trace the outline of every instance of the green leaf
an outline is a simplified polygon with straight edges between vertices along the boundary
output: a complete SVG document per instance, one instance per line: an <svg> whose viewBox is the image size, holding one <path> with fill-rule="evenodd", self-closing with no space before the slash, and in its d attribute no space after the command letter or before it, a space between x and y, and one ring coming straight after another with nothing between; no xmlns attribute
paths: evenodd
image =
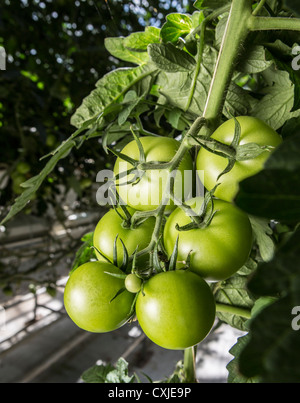
<svg viewBox="0 0 300 403"><path fill-rule="evenodd" d="M270 219L274 219L295 224L300 221L300 189L299 185L300 177L300 133L287 139L275 149L265 164L265 169L257 174L240 182L239 191L234 201L238 206L249 214Z"/></svg>
<svg viewBox="0 0 300 403"><path fill-rule="evenodd" d="M267 60L266 51L265 47L260 45L256 45L249 48L246 53L243 54L243 58L242 56L236 69L241 72L251 74L262 72L271 66L273 62L272 60Z"/></svg>
<svg viewBox="0 0 300 403"><path fill-rule="evenodd" d="M126 105L120 112L118 116L118 124L121 126L126 122L131 113L134 109L139 103L143 97L144 96L138 97L135 91L131 90L126 93L126 94L123 101L124 105Z"/></svg>
<svg viewBox="0 0 300 403"><path fill-rule="evenodd" d="M217 283L214 287L215 287L214 292L216 302L219 303L236 306L235 307L251 309L254 303L254 299L252 295L247 288L247 277L236 274L230 278L221 282ZM217 316L222 320L227 323L233 327L243 331L247 330L247 319L243 317L229 313L223 312L217 312Z"/></svg>
<svg viewBox="0 0 300 403"><path fill-rule="evenodd" d="M114 370L114 367L110 364L105 365L103 364L99 364L101 365L96 365L90 368L85 371L84 372L81 377L84 382L87 383L105 383L108 373Z"/></svg>
<svg viewBox="0 0 300 403"><path fill-rule="evenodd" d="M256 318L251 325L251 337L250 341L241 354L240 359L240 371L246 376L261 376L263 382L274 383L278 382L282 383L287 382L299 382L300 376L299 368L300 352L299 335L297 331L293 330L291 325L293 317L291 312L296 302L292 297L287 296L264 309Z"/></svg>
<svg viewBox="0 0 300 403"><path fill-rule="evenodd" d="M93 232L89 232L82 237L81 240L83 243L77 251L72 265L72 270L71 268L70 274L75 270L81 265L85 263L90 261L92 258L96 258L95 252L93 248L92 249L93 243Z"/></svg>
<svg viewBox="0 0 300 403"><path fill-rule="evenodd" d="M189 106L187 111L197 116L202 115L206 102L207 97L217 58L217 50L210 46L204 46L203 58L194 88L193 86L194 72L194 68L190 71L182 71L170 74L164 73L158 74L157 83L160 88L161 97L166 98L167 102L185 111L188 104ZM192 96L191 102L189 102L191 94ZM161 103L165 103L162 99Z"/></svg>
<svg viewBox="0 0 300 403"><path fill-rule="evenodd" d="M300 342L299 333L292 326L293 315L292 311L295 306L300 306L300 281L299 270L300 248L300 229L298 228L287 241L282 244L271 261L260 265L248 285L251 291L258 295L275 295L280 297L277 301L268 305L257 313L250 324L250 331L251 337L247 345L240 355L240 369L245 376L253 376L260 375L263 382L299 382L300 376L299 362L300 358Z"/></svg>
<svg viewBox="0 0 300 403"><path fill-rule="evenodd" d="M102 364L96 365L90 368L83 373L81 377L85 383L132 383L136 380L134 375L130 376L128 374L128 364L124 358L120 357L116 363L115 367L110 364Z"/></svg>
<svg viewBox="0 0 300 403"><path fill-rule="evenodd" d="M213 10L221 7L230 2L230 0L196 0L194 4L192 5L196 8L200 10L203 9L208 8Z"/></svg>
<svg viewBox="0 0 300 403"><path fill-rule="evenodd" d="M152 65L147 64L133 68L123 68L117 69L105 75L96 83L96 87L83 101L71 118L71 123L77 127L81 127L87 120L94 118L99 118L105 111L105 109L111 107L111 105L117 102L125 93L131 89L137 90L137 94L139 95L143 93L145 89L143 85L145 83L147 89L149 85L149 77L157 69Z"/></svg>
<svg viewBox="0 0 300 403"><path fill-rule="evenodd" d="M128 38L120 37L110 37L105 39L104 44L109 53L115 57L121 60L139 65L145 64L150 59L146 51L140 52L136 50L127 48L125 44Z"/></svg>
<svg viewBox="0 0 300 403"><path fill-rule="evenodd" d="M231 82L229 86L224 105L223 112L225 116L229 119L233 116L240 116L249 115L257 103L258 101L251 96L248 91L243 90L243 89L233 82Z"/></svg>
<svg viewBox="0 0 300 403"><path fill-rule="evenodd" d="M146 27L144 32L135 32L129 35L128 37L124 38L124 44L125 48L132 50L136 50L143 51L147 52L147 48L149 44L154 43L159 43L160 41L160 29L156 27L153 27L149 26L147 27Z"/></svg>
<svg viewBox="0 0 300 403"><path fill-rule="evenodd" d="M253 233L254 241L258 246L260 253L260 255L263 261L268 261L272 259L275 251L275 245L271 237L273 232L269 224L269 220L262 218L249 216L251 222Z"/></svg>
<svg viewBox="0 0 300 403"><path fill-rule="evenodd" d="M162 43L160 44L152 44L148 46L148 52L150 56L151 61L156 65L156 67L163 71L175 73L175 72L188 71L188 72L194 69L196 63L194 58L184 51L175 47L172 43Z"/></svg>
<svg viewBox="0 0 300 403"><path fill-rule="evenodd" d="M250 336L247 333L246 335L238 338L237 342L229 351L230 354L234 356L234 359L229 362L226 367L228 371L228 380L227 378L228 383L259 383L260 381L259 377L246 377L242 374L241 373L239 369L239 357L241 352L247 344Z"/></svg>
<svg viewBox="0 0 300 403"><path fill-rule="evenodd" d="M128 373L128 364L125 359L121 357L118 361L117 361L115 370L109 372L106 378L106 382L109 383L133 383L135 379L135 375L129 376Z"/></svg>
<svg viewBox="0 0 300 403"><path fill-rule="evenodd" d="M293 116L292 111L294 104L294 86L289 76L289 72L278 70L273 64L271 67L261 73L267 84L267 87L262 91L264 95L261 100L257 103L251 112L251 115L264 121L276 130L282 126L285 122Z"/></svg>
<svg viewBox="0 0 300 403"><path fill-rule="evenodd" d="M185 14L173 13L166 16L167 21L162 27L160 34L161 37L164 42L171 42L176 43L180 37L184 37L185 35L189 34L192 29L193 24L191 18Z"/></svg>

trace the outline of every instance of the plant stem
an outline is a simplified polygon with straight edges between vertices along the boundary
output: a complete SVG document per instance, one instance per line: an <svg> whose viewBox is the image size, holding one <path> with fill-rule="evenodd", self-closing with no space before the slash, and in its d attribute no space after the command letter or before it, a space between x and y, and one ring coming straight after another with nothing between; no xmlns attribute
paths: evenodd
<svg viewBox="0 0 300 403"><path fill-rule="evenodd" d="M261 0L259 4L256 7L252 14L253 16L257 15L264 6L266 1L267 0Z"/></svg>
<svg viewBox="0 0 300 403"><path fill-rule="evenodd" d="M228 305L220 303L216 303L216 311L218 312L222 312L236 315L241 316L245 318L250 319L251 317L251 310L244 308L237 307L232 305Z"/></svg>
<svg viewBox="0 0 300 403"><path fill-rule="evenodd" d="M300 18L295 18L273 17L260 17L252 15L248 20L247 24L250 31L269 30L291 30L300 31Z"/></svg>
<svg viewBox="0 0 300 403"><path fill-rule="evenodd" d="M184 351L184 366L185 382L188 383L196 383L197 381L196 379L195 362L196 348L197 347L194 346L187 348Z"/></svg>
<svg viewBox="0 0 300 403"><path fill-rule="evenodd" d="M241 49L241 47L249 31L247 21L252 16L251 0L232 0L232 3L224 33L216 65L212 79L203 115L208 120L208 129L205 134L208 135L218 126L219 120L222 113L226 92L231 80L237 57Z"/></svg>

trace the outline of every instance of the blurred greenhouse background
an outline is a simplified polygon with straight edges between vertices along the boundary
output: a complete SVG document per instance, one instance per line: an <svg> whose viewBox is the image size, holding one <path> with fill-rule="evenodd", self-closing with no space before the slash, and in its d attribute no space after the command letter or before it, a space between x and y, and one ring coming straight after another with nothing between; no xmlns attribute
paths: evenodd
<svg viewBox="0 0 300 403"><path fill-rule="evenodd" d="M110 167L111 161L103 151L98 137L83 144L79 151L74 149L50 174L26 209L0 229L0 382L78 382L81 372L98 360L115 362L121 354L131 358L133 370L142 370L155 378L168 376L181 356L180 352L164 351L147 341L135 324L127 325L114 335L91 335L78 329L66 317L62 301L63 288L83 235L92 230L104 211L96 202L96 175L99 170ZM6 51L6 69L0 72L0 219L5 218L15 198L21 193L20 183L39 173L46 160L40 160L75 130L70 124L70 117L101 76L123 64L108 54L104 47L104 38L111 36L125 36L134 31L143 30L146 25L160 26L167 13L192 10L192 2L185 0L75 0L2 0L0 7L0 44ZM221 327L209 338L198 354L200 378L213 382L226 380L226 364L230 358L228 349L239 334ZM220 355L217 339L222 332L227 334L219 361L213 361L214 369L203 366L204 357L209 354L213 357Z"/></svg>

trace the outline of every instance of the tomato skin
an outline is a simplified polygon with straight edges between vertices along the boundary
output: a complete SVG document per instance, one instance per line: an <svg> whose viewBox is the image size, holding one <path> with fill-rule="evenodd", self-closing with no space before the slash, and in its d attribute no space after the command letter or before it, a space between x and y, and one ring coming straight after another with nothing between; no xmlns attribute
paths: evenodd
<svg viewBox="0 0 300 403"><path fill-rule="evenodd" d="M227 173L222 175L217 182L218 176L226 167L228 163L227 159L209 152L202 147L198 154L196 162L196 169L204 173L203 184L210 191L217 183L220 183L215 192L215 196L226 201L233 201L239 189L239 184L242 180L254 175L262 170L266 159L270 156L270 152L265 151L256 158L243 161L236 161L233 168ZM270 127L265 123L257 118L246 116L236 117L241 127L240 146L251 142L262 146L267 145L275 147L279 145L282 141L281 137ZM234 119L230 119L224 123L213 133L211 137L225 144L230 145L234 137L235 123Z"/></svg>
<svg viewBox="0 0 300 403"><path fill-rule="evenodd" d="M117 254L118 266L122 265L123 257L123 248L120 239L122 240L127 250L129 257L134 251L138 245L138 251L148 246L150 241L155 224L155 217L150 217L141 224L136 229L124 228L122 225L122 220L115 210L111 209L100 219L94 230L93 241L94 246L99 250L113 263L113 249L116 236L118 235L117 244ZM144 255L136 260L137 265L144 264L149 257ZM106 261L99 253L95 250L98 261ZM133 209L126 207L131 214L135 213ZM120 208L116 209L124 216L124 214Z"/></svg>
<svg viewBox="0 0 300 403"><path fill-rule="evenodd" d="M186 260L190 252L190 270L196 273L208 281L219 281L228 278L241 268L248 259L252 245L252 227L249 219L247 215L232 204L222 200L214 200L214 209L217 210L210 224L205 228L198 228L185 231L178 231L175 227L178 222L179 227L191 223L191 218L186 215L183 210L179 207L171 213L165 225L163 238L165 248L169 256L171 256L178 235L178 254L177 261L181 262ZM192 205L197 202L198 207L202 205L203 198L196 198L185 203ZM178 263L178 268L183 267L183 263Z"/></svg>
<svg viewBox="0 0 300 403"><path fill-rule="evenodd" d="M144 175L138 183L134 185L130 184L124 184L129 180L134 178L132 173L116 182L117 186L117 190L122 200L134 209L143 211L156 209L161 201L163 196L168 174L166 170L152 169L154 170L147 170ZM148 136L140 138L145 154L146 162L169 162L175 155L181 143L172 138L162 137L154 137ZM180 164L175 179L174 193L177 198L181 199L185 197L184 192L184 171L192 171L193 165L190 154L187 152ZM139 150L135 140L125 146L121 152L138 161L139 159ZM131 164L118 157L115 163L114 170L115 175L133 168ZM168 211L174 209L174 204L171 200L165 209ZM118 184L123 184L119 187Z"/></svg>
<svg viewBox="0 0 300 403"><path fill-rule="evenodd" d="M67 282L64 293L64 303L66 311L75 324L86 331L98 333L108 332L116 329L122 326L128 321L134 294L130 293L126 290L113 299L117 292L124 287L124 280L110 275L104 272L123 274L121 270L111 264L102 262L89 262L82 265L72 272Z"/></svg>
<svg viewBox="0 0 300 403"><path fill-rule="evenodd" d="M208 285L202 278L188 270L176 270L159 273L155 275L144 284L143 290L138 295L136 303L136 315L139 323L143 331L153 342L166 349L184 349L192 346L198 343L204 339L210 331L215 319L215 303L213 295Z"/></svg>

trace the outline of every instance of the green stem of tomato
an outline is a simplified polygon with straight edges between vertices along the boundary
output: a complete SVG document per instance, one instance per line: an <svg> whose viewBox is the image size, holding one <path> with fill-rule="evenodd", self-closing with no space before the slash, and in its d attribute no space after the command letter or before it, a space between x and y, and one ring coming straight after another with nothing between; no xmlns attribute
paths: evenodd
<svg viewBox="0 0 300 403"><path fill-rule="evenodd" d="M251 31L268 30L289 30L300 31L300 18L296 18L274 17L265 17L251 16L248 21L248 26Z"/></svg>
<svg viewBox="0 0 300 403"><path fill-rule="evenodd" d="M241 316L247 319L250 319L251 317L251 310L244 308L237 307L232 305L228 305L220 303L216 303L216 311L219 312L227 313L236 315Z"/></svg>
<svg viewBox="0 0 300 403"><path fill-rule="evenodd" d="M196 350L196 346L191 346L193 347L186 348L184 351L184 359L183 363L184 367L184 382L187 383L195 383L197 382L196 377L195 362Z"/></svg>

